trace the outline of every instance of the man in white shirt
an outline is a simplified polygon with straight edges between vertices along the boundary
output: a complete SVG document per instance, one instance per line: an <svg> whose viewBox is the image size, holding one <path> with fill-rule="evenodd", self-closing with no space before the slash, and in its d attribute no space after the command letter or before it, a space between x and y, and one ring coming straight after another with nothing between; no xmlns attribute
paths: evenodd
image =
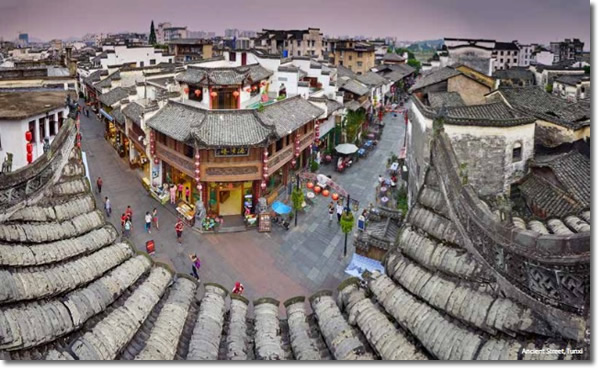
<svg viewBox="0 0 600 370"><path fill-rule="evenodd" d="M338 221L338 223L340 223L342 214L344 209L344 207L341 201L339 201L336 206L336 210Z"/></svg>

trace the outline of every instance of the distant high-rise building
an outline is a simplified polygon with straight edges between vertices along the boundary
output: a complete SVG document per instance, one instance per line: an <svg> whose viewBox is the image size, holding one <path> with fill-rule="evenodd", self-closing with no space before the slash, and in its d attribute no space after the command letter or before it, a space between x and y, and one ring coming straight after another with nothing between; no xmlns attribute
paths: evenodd
<svg viewBox="0 0 600 370"><path fill-rule="evenodd" d="M225 29L225 37L228 38L238 37L240 32L238 29Z"/></svg>
<svg viewBox="0 0 600 370"><path fill-rule="evenodd" d="M17 44L22 47L28 46L29 42L29 40L28 33L20 33L18 36L18 40Z"/></svg>

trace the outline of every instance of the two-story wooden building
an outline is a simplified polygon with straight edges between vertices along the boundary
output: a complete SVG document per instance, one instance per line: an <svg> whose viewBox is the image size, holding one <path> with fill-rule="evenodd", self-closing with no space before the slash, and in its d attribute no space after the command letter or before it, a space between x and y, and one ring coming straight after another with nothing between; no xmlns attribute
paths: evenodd
<svg viewBox="0 0 600 370"><path fill-rule="evenodd" d="M155 153L152 172L156 177L151 179L153 185L158 186L164 183L181 185L192 190L192 199L197 200L201 198L207 210L222 216L243 214L245 202L251 199L254 206L259 196L274 197L279 189L290 181L291 172L301 167L310 154L310 145L315 141L315 123L323 111L300 96L296 96L269 104L258 109L208 109L187 103L170 101L146 122L153 131ZM212 107L216 105L213 98L211 103Z"/></svg>

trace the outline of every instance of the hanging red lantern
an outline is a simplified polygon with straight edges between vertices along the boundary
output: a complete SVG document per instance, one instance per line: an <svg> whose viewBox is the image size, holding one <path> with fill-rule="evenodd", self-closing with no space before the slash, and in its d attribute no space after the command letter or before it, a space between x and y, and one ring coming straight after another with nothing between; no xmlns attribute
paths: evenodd
<svg viewBox="0 0 600 370"><path fill-rule="evenodd" d="M339 199L339 195L337 193L333 193L331 197L332 197L332 200L337 201Z"/></svg>
<svg viewBox="0 0 600 370"><path fill-rule="evenodd" d="M295 157L293 160L292 158L291 164L294 168L295 167L297 162L296 161Z"/></svg>
<svg viewBox="0 0 600 370"><path fill-rule="evenodd" d="M186 87L183 89L185 94L189 94L189 89L190 88Z"/></svg>
<svg viewBox="0 0 600 370"><path fill-rule="evenodd" d="M248 93L249 93L253 90L249 87L244 90Z"/></svg>
<svg viewBox="0 0 600 370"><path fill-rule="evenodd" d="M26 146L26 152L28 153L32 153L33 151L33 144L29 143L27 143Z"/></svg>
<svg viewBox="0 0 600 370"><path fill-rule="evenodd" d="M31 153L27 153L27 161L29 164L32 163L33 159L33 154Z"/></svg>
<svg viewBox="0 0 600 370"><path fill-rule="evenodd" d="M237 91L235 91L231 94L236 98L239 96L239 92Z"/></svg>
<svg viewBox="0 0 600 370"><path fill-rule="evenodd" d="M262 181L261 184L261 189L264 189L262 190L266 189L267 186L265 181Z"/></svg>
<svg viewBox="0 0 600 370"><path fill-rule="evenodd" d="M198 97L202 94L200 93L202 93L200 89L196 89L194 92L195 96Z"/></svg>
<svg viewBox="0 0 600 370"><path fill-rule="evenodd" d="M159 158L158 157L154 157L154 164L158 165L159 163Z"/></svg>
<svg viewBox="0 0 600 370"><path fill-rule="evenodd" d="M307 188L310 189L312 189L314 187L314 183L312 182L308 182L307 184Z"/></svg>
<svg viewBox="0 0 600 370"><path fill-rule="evenodd" d="M31 132L32 131L28 131L25 133L25 137L27 142L31 142L33 138L33 136Z"/></svg>
<svg viewBox="0 0 600 370"><path fill-rule="evenodd" d="M263 177L266 179L269 177L268 173L264 172L266 173L263 173Z"/></svg>
<svg viewBox="0 0 600 370"><path fill-rule="evenodd" d="M257 86L255 85L253 86L252 87L252 91L256 91L257 90Z"/></svg>
<svg viewBox="0 0 600 370"><path fill-rule="evenodd" d="M320 186L315 186L314 189L313 189L316 194L319 194L321 191L322 190Z"/></svg>
<svg viewBox="0 0 600 370"><path fill-rule="evenodd" d="M322 194L324 197L328 197L330 195L330 191L326 189L325 188L322 192Z"/></svg>
<svg viewBox="0 0 600 370"><path fill-rule="evenodd" d="M195 159L198 160L200 159L200 155L198 151L195 155Z"/></svg>
<svg viewBox="0 0 600 370"><path fill-rule="evenodd" d="M266 86L266 81L262 81L261 84L262 87Z"/></svg>
<svg viewBox="0 0 600 370"><path fill-rule="evenodd" d="M218 96L217 92L214 91L210 93L210 95L212 98L216 98Z"/></svg>
<svg viewBox="0 0 600 370"><path fill-rule="evenodd" d="M77 147L80 148L81 148L81 142L78 141L77 143Z"/></svg>
<svg viewBox="0 0 600 370"><path fill-rule="evenodd" d="M202 185L200 184L197 185L197 189L200 193L202 190Z"/></svg>

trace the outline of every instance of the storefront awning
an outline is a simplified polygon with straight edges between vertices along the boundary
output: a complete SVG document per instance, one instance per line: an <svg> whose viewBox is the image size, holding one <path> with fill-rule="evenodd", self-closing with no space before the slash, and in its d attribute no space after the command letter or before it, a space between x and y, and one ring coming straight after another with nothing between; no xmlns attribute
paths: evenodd
<svg viewBox="0 0 600 370"><path fill-rule="evenodd" d="M100 113L108 119L108 120L113 121L114 121L114 118L112 116L102 109L100 109Z"/></svg>

